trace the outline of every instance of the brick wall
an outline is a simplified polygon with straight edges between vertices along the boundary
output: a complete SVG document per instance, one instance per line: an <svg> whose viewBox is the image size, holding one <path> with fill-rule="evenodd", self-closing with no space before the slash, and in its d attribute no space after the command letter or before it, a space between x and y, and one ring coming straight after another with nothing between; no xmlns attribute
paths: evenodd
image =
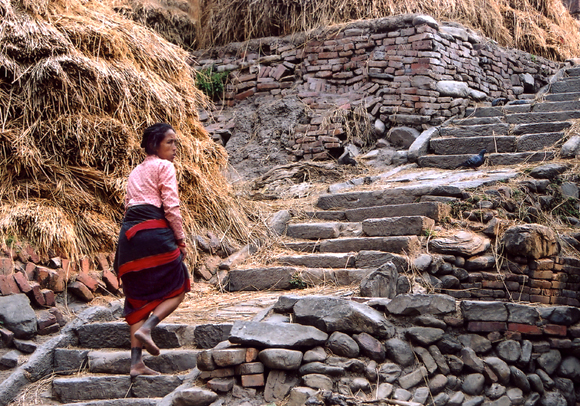
<svg viewBox="0 0 580 406"><path fill-rule="evenodd" d="M292 148L297 159L325 159L341 150L348 136L345 126L351 112L359 113L354 117L369 114L369 120L380 119L387 127L404 125L419 129L438 125L453 116L463 116L466 107L475 103L473 93L490 101L501 96L509 99L526 98L538 90L559 67L558 63L515 50L506 49L459 26L442 26L430 17L411 15L405 15L336 26L307 35L301 34L280 38L267 38L196 52L192 58L195 69L206 69L212 66L219 71L230 71L224 99L216 104L216 109L231 107L255 98L282 98L286 96L297 96L311 110L310 123L296 125L293 130L294 138ZM441 92L436 85L440 81L458 81L469 85L471 95L449 95ZM210 132L217 134L227 129L227 124L208 122L206 126Z"/></svg>

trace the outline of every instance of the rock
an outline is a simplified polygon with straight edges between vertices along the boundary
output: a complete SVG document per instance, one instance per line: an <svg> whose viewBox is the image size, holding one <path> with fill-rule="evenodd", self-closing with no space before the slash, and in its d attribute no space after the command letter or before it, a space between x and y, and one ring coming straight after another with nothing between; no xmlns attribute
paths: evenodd
<svg viewBox="0 0 580 406"><path fill-rule="evenodd" d="M572 158L580 153L580 136L576 135L572 135L562 146L561 151L561 156L564 158Z"/></svg>
<svg viewBox="0 0 580 406"><path fill-rule="evenodd" d="M423 363L423 364L429 373L429 374L433 374L437 369L438 368L437 364L432 356L427 349L426 349L422 347L414 347L413 350Z"/></svg>
<svg viewBox="0 0 580 406"><path fill-rule="evenodd" d="M363 297L383 297L391 299L395 297L397 293L398 270L392 262L387 262L380 267L363 278L360 285L360 295Z"/></svg>
<svg viewBox="0 0 580 406"><path fill-rule="evenodd" d="M310 347L324 344L328 338L327 334L313 327L287 323L279 324L239 321L234 323L231 331L229 340L233 343L238 343L247 346L273 347L284 348Z"/></svg>
<svg viewBox="0 0 580 406"><path fill-rule="evenodd" d="M378 370L377 362L373 360L371 360L366 364L365 371L365 376L368 380L372 382L376 382L378 377L377 369Z"/></svg>
<svg viewBox="0 0 580 406"><path fill-rule="evenodd" d="M531 389L530 384L525 373L516 367L512 365L510 368L511 376L511 380L515 386L519 388L524 393L529 393Z"/></svg>
<svg viewBox="0 0 580 406"><path fill-rule="evenodd" d="M473 349L468 347L466 347L461 350L461 358L465 366L478 373L483 373L484 369L484 364L482 360L478 357Z"/></svg>
<svg viewBox="0 0 580 406"><path fill-rule="evenodd" d="M394 145L401 148L408 149L419 136L421 134L413 128L407 127L394 127L389 130L387 136L388 140Z"/></svg>
<svg viewBox="0 0 580 406"><path fill-rule="evenodd" d="M320 362L311 362L301 365L298 372L300 376L301 375L316 374L320 374L332 376L344 376L345 372L344 368L337 366L328 365Z"/></svg>
<svg viewBox="0 0 580 406"><path fill-rule="evenodd" d="M511 372L507 363L499 358L495 357L485 357L484 361L492 370L496 374L498 378L500 383L506 386L510 381Z"/></svg>
<svg viewBox="0 0 580 406"><path fill-rule="evenodd" d="M288 210L280 210L273 215L269 222L269 227L273 230L275 234L280 235L284 235L286 231L286 227L289 221L291 220L292 216Z"/></svg>
<svg viewBox="0 0 580 406"><path fill-rule="evenodd" d="M356 394L359 390L367 393L370 392L370 384L368 380L364 378L360 377L356 377L352 378L341 378L339 383L348 387L352 393Z"/></svg>
<svg viewBox="0 0 580 406"><path fill-rule="evenodd" d="M393 391L393 385L389 383L380 383L377 389L376 398L379 399L388 399L391 395Z"/></svg>
<svg viewBox="0 0 580 406"><path fill-rule="evenodd" d="M421 345L427 346L434 343L443 337L444 333L444 330L438 328L426 327L411 327L406 330L406 335L412 339L415 342Z"/></svg>
<svg viewBox="0 0 580 406"><path fill-rule="evenodd" d="M580 382L580 362L577 357L571 356L566 356L562 361L557 369L558 375L565 378L568 378L576 382Z"/></svg>
<svg viewBox="0 0 580 406"><path fill-rule="evenodd" d="M562 394L566 400L569 406L571 405L574 406L576 403L577 398L576 395L574 383L569 379L565 378L558 377L554 379L555 384L555 388L559 390Z"/></svg>
<svg viewBox="0 0 580 406"><path fill-rule="evenodd" d="M385 345L387 356L394 361L404 367L409 366L413 364L415 360L414 354L408 342L402 340L398 338L393 338L386 341Z"/></svg>
<svg viewBox="0 0 580 406"><path fill-rule="evenodd" d="M89 352L88 350L82 350L66 349L56 348L54 351L54 372L58 374L72 374L76 373L86 366Z"/></svg>
<svg viewBox="0 0 580 406"><path fill-rule="evenodd" d="M567 406L567 402L565 398L560 392L554 391L552 392L546 392L540 399L540 405L543 406Z"/></svg>
<svg viewBox="0 0 580 406"><path fill-rule="evenodd" d="M540 315L537 309L526 305L511 303L506 303L506 307L508 311L508 322L526 324L534 324L540 320Z"/></svg>
<svg viewBox="0 0 580 406"><path fill-rule="evenodd" d="M264 389L264 399L268 402L278 402L284 399L288 394L292 388L298 385L299 379L293 375L279 370L274 370L269 372L265 388ZM331 379L326 377L327 379Z"/></svg>
<svg viewBox="0 0 580 406"><path fill-rule="evenodd" d="M231 377L229 378L214 378L210 380L206 383L207 388L217 392L229 392L233 387L235 383L235 379Z"/></svg>
<svg viewBox="0 0 580 406"><path fill-rule="evenodd" d="M484 403L485 398L482 396L477 396L463 402L462 406L479 406Z"/></svg>
<svg viewBox="0 0 580 406"><path fill-rule="evenodd" d="M216 349L212 350L212 357L215 363L219 367L227 367L239 365L246 362L246 348L228 348L224 349Z"/></svg>
<svg viewBox="0 0 580 406"><path fill-rule="evenodd" d="M387 309L391 314L398 315L409 315L430 314L435 315L451 313L455 311L455 299L451 296L440 294L403 294L397 296L387 304Z"/></svg>
<svg viewBox="0 0 580 406"><path fill-rule="evenodd" d="M559 250L555 233L551 228L537 224L525 224L511 227L507 229L503 236L502 241L507 252L511 254L537 259L550 256L557 254Z"/></svg>
<svg viewBox="0 0 580 406"><path fill-rule="evenodd" d="M493 268L496 262L495 256L491 255L484 255L480 256L475 256L468 259L465 264L465 269L469 271L483 270L486 269Z"/></svg>
<svg viewBox="0 0 580 406"><path fill-rule="evenodd" d="M508 315L507 308L503 303L497 302L473 301L461 301L461 308L464 318L469 321L507 321Z"/></svg>
<svg viewBox="0 0 580 406"><path fill-rule="evenodd" d="M296 370L300 367L302 360L304 354L300 351L271 348L260 351L259 356L260 361L267 367L274 370Z"/></svg>
<svg viewBox="0 0 580 406"><path fill-rule="evenodd" d="M487 95L484 93L471 88L464 82L453 81L449 80L445 80L436 82L436 90L440 92L440 96L443 97L447 96L459 98L471 98L475 100L483 100Z"/></svg>
<svg viewBox="0 0 580 406"><path fill-rule="evenodd" d="M578 199L580 193L579 190L578 186L574 183L570 182L564 182L560 187L560 189L561 193L564 198L571 198Z"/></svg>
<svg viewBox="0 0 580 406"><path fill-rule="evenodd" d="M194 331L195 337L195 343L198 348L205 348L203 349L213 348L219 343L228 339L230 333L232 328L232 323L223 323L221 324L205 324L196 326Z"/></svg>
<svg viewBox="0 0 580 406"><path fill-rule="evenodd" d="M360 350L357 343L351 337L343 333L336 331L331 334L326 344L331 351L335 354L339 356L343 356L349 358L354 358L358 357Z"/></svg>
<svg viewBox="0 0 580 406"><path fill-rule="evenodd" d="M0 369L10 369L15 368L18 364L19 357L22 353L16 350L11 350L13 351L9 351L0 357Z"/></svg>
<svg viewBox="0 0 580 406"><path fill-rule="evenodd" d="M392 363L385 363L380 366L378 373L381 380L389 383L393 383L398 379L401 374L402 370L400 366L396 364Z"/></svg>
<svg viewBox="0 0 580 406"><path fill-rule="evenodd" d="M176 391L176 392L173 398L172 406L188 406L192 405L201 406L208 406L217 400L218 396L215 392L197 387L188 388Z"/></svg>
<svg viewBox="0 0 580 406"><path fill-rule="evenodd" d="M450 369L445 358L442 354L438 347L435 345L433 345L429 347L429 352L435 361L441 373L447 375L450 373Z"/></svg>
<svg viewBox="0 0 580 406"><path fill-rule="evenodd" d="M471 348L477 353L480 354L488 352L492 347L490 340L477 334L461 334L458 338L458 340L463 346Z"/></svg>
<svg viewBox="0 0 580 406"><path fill-rule="evenodd" d="M465 396L462 392L458 391L451 395L449 400L447 404L449 406L460 406L463 402L465 400Z"/></svg>
<svg viewBox="0 0 580 406"><path fill-rule="evenodd" d="M483 375L478 373L470 374L464 377L464 381L462 387L463 392L467 394L472 396L476 396L481 394L483 390L485 382L485 379Z"/></svg>
<svg viewBox="0 0 580 406"><path fill-rule="evenodd" d="M496 348L497 353L500 358L509 363L513 363L519 359L521 355L521 347L519 342L514 340L506 340L499 343Z"/></svg>
<svg viewBox="0 0 580 406"><path fill-rule="evenodd" d="M574 324L580 320L580 309L576 307L566 306L552 306L549 308L540 308L537 310L541 311L542 318L548 319L551 323L558 324L562 324L568 326Z"/></svg>
<svg viewBox="0 0 580 406"><path fill-rule="evenodd" d="M563 164L545 164L547 165L542 165L535 168L530 171L529 175L537 179L548 179L550 180L565 172L568 168L568 166Z"/></svg>
<svg viewBox="0 0 580 406"><path fill-rule="evenodd" d="M385 361L386 355L385 347L381 342L370 335L366 333L362 333L353 335L354 340L356 341L362 353L366 356L375 361L381 363Z"/></svg>
<svg viewBox="0 0 580 406"><path fill-rule="evenodd" d="M524 406L536 406L538 403L541 397L541 395L537 393L533 392L535 393L531 393L527 400L525 401Z"/></svg>
<svg viewBox="0 0 580 406"><path fill-rule="evenodd" d="M428 375L426 368L422 366L406 375L399 377L399 385L404 389L408 389L415 386L420 383L424 381L424 380Z"/></svg>
<svg viewBox="0 0 580 406"><path fill-rule="evenodd" d="M445 322L431 315L427 314L423 315L420 315L414 319L414 324L427 327L432 327L441 329L445 329L447 326Z"/></svg>
<svg viewBox="0 0 580 406"><path fill-rule="evenodd" d="M436 238L429 241L429 248L431 251L443 254L459 255L468 257L476 255L486 251L491 245L490 239L480 235L466 231L458 231L455 235L442 238Z"/></svg>
<svg viewBox="0 0 580 406"><path fill-rule="evenodd" d="M488 387L486 388L485 392L486 396L493 400L497 399L504 395L506 392L506 387L498 383L493 383Z"/></svg>
<svg viewBox="0 0 580 406"><path fill-rule="evenodd" d="M401 388L397 388L393 396L393 399L399 401L405 402L409 400L412 396L411 392Z"/></svg>
<svg viewBox="0 0 580 406"><path fill-rule="evenodd" d="M85 376L73 378L58 378L53 380L53 390L61 402L68 403L83 400L102 399L104 396L112 398L123 398L130 391L131 385L131 377L127 375L125 376Z"/></svg>
<svg viewBox="0 0 580 406"><path fill-rule="evenodd" d="M440 393L434 397L433 402L433 406L446 406L449 400L449 395L445 393Z"/></svg>
<svg viewBox="0 0 580 406"><path fill-rule="evenodd" d="M33 353L36 350L37 346L34 342L30 340L25 340L15 339L14 338L13 343L17 350L21 351L22 353L29 354Z"/></svg>
<svg viewBox="0 0 580 406"><path fill-rule="evenodd" d="M165 375L159 376L145 376L143 375L136 377L131 387L132 395L137 398L161 398L170 393L180 385L181 385L182 381L178 376Z"/></svg>
<svg viewBox="0 0 580 406"><path fill-rule="evenodd" d="M543 383L546 389L551 390L554 386L554 382L551 378L544 370L540 369L536 369L535 373L539 376Z"/></svg>
<svg viewBox="0 0 580 406"><path fill-rule="evenodd" d="M554 349L540 355L536 361L541 368L549 375L551 375L555 372L559 365L561 361L561 354L559 350Z"/></svg>
<svg viewBox="0 0 580 406"><path fill-rule="evenodd" d="M543 394L545 391L543 383L540 377L536 374L529 374L528 373L527 378L530 384L532 390L539 393L539 394Z"/></svg>
<svg viewBox="0 0 580 406"><path fill-rule="evenodd" d="M454 355L448 354L450 355L445 355L446 360L448 365L449 365L450 372L454 375L458 375L462 372L464 364L462 360L458 357Z"/></svg>
<svg viewBox="0 0 580 406"><path fill-rule="evenodd" d="M427 254L422 254L418 256L413 260L413 266L420 272L426 271L431 264L433 259L431 255Z"/></svg>
<svg viewBox="0 0 580 406"><path fill-rule="evenodd" d="M436 394L444 390L447 384L448 380L446 376L441 374L438 374L431 378L429 382L429 387L430 391L434 394Z"/></svg>
<svg viewBox="0 0 580 406"><path fill-rule="evenodd" d="M13 332L15 338L24 339L29 339L35 336L37 332L37 320L36 315L30 304L30 302L27 296L23 294L17 294L13 295L0 297L0 321L3 327Z"/></svg>
<svg viewBox="0 0 580 406"><path fill-rule="evenodd" d="M312 362L322 362L326 360L327 356L327 355L323 347L319 346L305 352L303 358L303 362L307 363Z"/></svg>
<svg viewBox="0 0 580 406"><path fill-rule="evenodd" d="M131 362L130 353L126 351L91 351L88 355L88 360L89 372L94 373L128 374L130 370L130 364Z"/></svg>
<svg viewBox="0 0 580 406"><path fill-rule="evenodd" d="M310 374L308 375L304 375L302 378L305 385L311 388L325 390L333 390L333 381L328 377L324 375L316 374Z"/></svg>
<svg viewBox="0 0 580 406"><path fill-rule="evenodd" d="M413 395L412 401L421 404L425 404L430 395L430 391L428 387L420 387L415 390L415 391Z"/></svg>
<svg viewBox="0 0 580 406"><path fill-rule="evenodd" d="M393 337L395 331L394 326L385 318L383 314L368 306L352 301L328 297L307 297L297 302L294 306L294 314L298 323L314 326L328 333L339 331L346 333L360 333L365 332L371 335L381 338Z"/></svg>
<svg viewBox="0 0 580 406"><path fill-rule="evenodd" d="M507 396L511 402L511 404L515 406L519 406L523 405L524 401L523 391L519 388L510 388L506 393Z"/></svg>
<svg viewBox="0 0 580 406"><path fill-rule="evenodd" d="M445 334L442 338L436 345L440 349L442 353L447 354L451 354L459 352L462 348L462 346L458 339L453 336L449 334Z"/></svg>

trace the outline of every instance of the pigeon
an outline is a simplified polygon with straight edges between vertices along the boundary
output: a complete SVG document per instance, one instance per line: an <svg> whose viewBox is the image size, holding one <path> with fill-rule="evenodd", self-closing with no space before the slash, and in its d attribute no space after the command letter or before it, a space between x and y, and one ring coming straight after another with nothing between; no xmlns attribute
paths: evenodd
<svg viewBox="0 0 580 406"><path fill-rule="evenodd" d="M497 106L501 106L505 105L508 101L508 99L506 98L497 98L492 101L492 105L493 107Z"/></svg>
<svg viewBox="0 0 580 406"><path fill-rule="evenodd" d="M460 164L456 167L456 169L462 167L472 168L474 169L480 166L484 163L485 157L484 159L484 154L487 152L486 149L482 149L479 154L471 157L464 162Z"/></svg>

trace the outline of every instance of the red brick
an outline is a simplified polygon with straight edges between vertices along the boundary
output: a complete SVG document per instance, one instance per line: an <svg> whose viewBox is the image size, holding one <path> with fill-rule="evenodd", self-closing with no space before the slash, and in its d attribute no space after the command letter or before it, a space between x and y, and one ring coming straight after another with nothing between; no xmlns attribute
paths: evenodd
<svg viewBox="0 0 580 406"><path fill-rule="evenodd" d="M41 266L37 266L36 269L34 276L34 280L40 284L40 286L44 288L49 286L50 280L50 275L52 270L49 268Z"/></svg>
<svg viewBox="0 0 580 406"><path fill-rule="evenodd" d="M56 303L55 302L55 295L53 291L49 289L42 289L41 292L43 295L45 302L45 306L53 307Z"/></svg>
<svg viewBox="0 0 580 406"><path fill-rule="evenodd" d="M68 290L73 294L82 300L86 302L93 301L94 297L90 289L78 280L68 285Z"/></svg>
<svg viewBox="0 0 580 406"><path fill-rule="evenodd" d="M529 274L530 278L537 279L552 280L554 276L554 272L547 270L534 270L536 271L531 271Z"/></svg>
<svg viewBox="0 0 580 406"><path fill-rule="evenodd" d="M241 378L241 382L243 387L258 387L263 386L265 385L264 374L262 373L260 374L246 375L242 375Z"/></svg>
<svg viewBox="0 0 580 406"><path fill-rule="evenodd" d="M108 256L104 253L98 253L96 259L97 265L97 269L100 270L104 270L109 269L109 265L107 257Z"/></svg>
<svg viewBox="0 0 580 406"><path fill-rule="evenodd" d="M99 284L97 280L96 280L87 273L83 272L82 272L77 275L76 280L80 282L87 287L93 292L98 288Z"/></svg>
<svg viewBox="0 0 580 406"><path fill-rule="evenodd" d="M494 322L474 321L470 321L467 326L467 330L471 332L483 332L502 331L506 331L507 327L505 322Z"/></svg>
<svg viewBox="0 0 580 406"><path fill-rule="evenodd" d="M532 335L541 335L543 334L541 328L537 326L533 325L524 324L516 323L509 323L508 326L508 330L511 331L515 331L519 332L523 334Z"/></svg>
<svg viewBox="0 0 580 406"><path fill-rule="evenodd" d="M14 338L14 333L11 331L5 328L0 327L0 338L6 347L10 348L12 346Z"/></svg>
<svg viewBox="0 0 580 406"><path fill-rule="evenodd" d="M13 276L14 280L18 286L21 292L26 293L30 292L32 288L31 287L26 277L23 273L19 272L16 272Z"/></svg>
<svg viewBox="0 0 580 406"><path fill-rule="evenodd" d="M566 336L567 334L567 327L562 325L550 324L548 324L542 327L545 334L552 335Z"/></svg>
<svg viewBox="0 0 580 406"><path fill-rule="evenodd" d="M42 329L53 324L57 323L56 317L51 313L47 310L44 310L37 313L37 325L39 329Z"/></svg>
<svg viewBox="0 0 580 406"><path fill-rule="evenodd" d="M504 337L509 340L521 341L522 335L520 332L516 331L509 331L509 330L504 333Z"/></svg>
<svg viewBox="0 0 580 406"><path fill-rule="evenodd" d="M65 274L63 269L61 268L55 270L51 270L50 275L49 283L48 284L48 288L57 293L63 292L66 287Z"/></svg>
<svg viewBox="0 0 580 406"><path fill-rule="evenodd" d="M40 256L36 250L28 244L26 244L24 248L24 250L28 255L31 261L36 264L40 263L41 259Z"/></svg>
<svg viewBox="0 0 580 406"><path fill-rule="evenodd" d="M254 92L254 88L250 88L252 89L249 89L234 96L236 97L233 97L237 100L243 100L254 95L255 91Z"/></svg>
<svg viewBox="0 0 580 406"><path fill-rule="evenodd" d="M26 265L25 269L25 273L28 280L30 281L34 280L36 270L36 266L34 263L30 262L29 261Z"/></svg>
<svg viewBox="0 0 580 406"><path fill-rule="evenodd" d="M257 88L258 91L262 91L276 89L280 87L280 84L276 82L265 82L263 83L258 83Z"/></svg>
<svg viewBox="0 0 580 406"><path fill-rule="evenodd" d="M14 270L14 263L12 259L10 258L0 258L0 275L4 275L6 276L11 274Z"/></svg>
<svg viewBox="0 0 580 406"><path fill-rule="evenodd" d="M504 286L504 282L500 281L487 280L483 280L482 282L482 286L483 288L492 289L502 289L506 286Z"/></svg>
<svg viewBox="0 0 580 406"><path fill-rule="evenodd" d="M546 289L550 289L551 287L551 282L548 280L542 280L536 279L534 280L530 280L528 284L529 286L533 288Z"/></svg>
<svg viewBox="0 0 580 406"><path fill-rule="evenodd" d="M553 269L554 264L554 260L546 258L545 259L541 259L532 261L530 264L530 268L533 270L549 270Z"/></svg>
<svg viewBox="0 0 580 406"><path fill-rule="evenodd" d="M246 353L245 362L253 362L258 359L258 355L259 353L258 349L250 347L246 349Z"/></svg>
<svg viewBox="0 0 580 406"><path fill-rule="evenodd" d="M66 325L66 320L61 312L55 307L51 307L48 311L55 316L56 319L58 324L62 327L65 325Z"/></svg>
<svg viewBox="0 0 580 406"><path fill-rule="evenodd" d="M0 293L3 295L9 295L13 294L20 293L20 291L15 283L13 278L10 276L0 275Z"/></svg>
<svg viewBox="0 0 580 406"><path fill-rule="evenodd" d="M56 323L57 324L53 324L42 329L38 329L37 332L37 334L41 335L45 335L54 334L60 331L60 326Z"/></svg>
<svg viewBox="0 0 580 406"><path fill-rule="evenodd" d="M547 296L535 295L530 294L530 302L537 303L550 304L550 297Z"/></svg>
<svg viewBox="0 0 580 406"><path fill-rule="evenodd" d="M41 291L41 288L39 283L35 281L30 281L29 283L32 289L31 290L28 294L29 297L32 302L39 306L43 306L46 304L44 296Z"/></svg>
<svg viewBox="0 0 580 406"><path fill-rule="evenodd" d="M119 282L117 278L114 274L114 273L109 270L104 270L102 274L102 279L105 283L108 290L114 293L118 292L119 288Z"/></svg>
<svg viewBox="0 0 580 406"><path fill-rule="evenodd" d="M90 261L88 257L84 257L80 262L80 271L83 272L88 273L90 269Z"/></svg>

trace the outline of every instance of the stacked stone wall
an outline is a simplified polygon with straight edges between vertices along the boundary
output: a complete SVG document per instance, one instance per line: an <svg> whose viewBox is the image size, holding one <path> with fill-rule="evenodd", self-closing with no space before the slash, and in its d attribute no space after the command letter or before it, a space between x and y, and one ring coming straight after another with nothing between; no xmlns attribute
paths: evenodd
<svg viewBox="0 0 580 406"><path fill-rule="evenodd" d="M292 129L294 137L290 145L298 159L326 159L341 149L347 141L352 141L348 122L349 118L379 120L389 127L405 125L419 129L439 125L452 116L464 116L466 107L483 100L529 98L558 70L560 64L524 52L503 48L463 27L442 26L430 17L408 15L354 23L321 31L308 37L304 34L279 38L266 38L195 53L194 66L199 70L212 68L230 73L223 100L218 103L217 108L232 107L257 98L278 99L296 95L311 111L308 123L298 124ZM206 127L218 140L229 124L219 121L215 123L206 120Z"/></svg>

